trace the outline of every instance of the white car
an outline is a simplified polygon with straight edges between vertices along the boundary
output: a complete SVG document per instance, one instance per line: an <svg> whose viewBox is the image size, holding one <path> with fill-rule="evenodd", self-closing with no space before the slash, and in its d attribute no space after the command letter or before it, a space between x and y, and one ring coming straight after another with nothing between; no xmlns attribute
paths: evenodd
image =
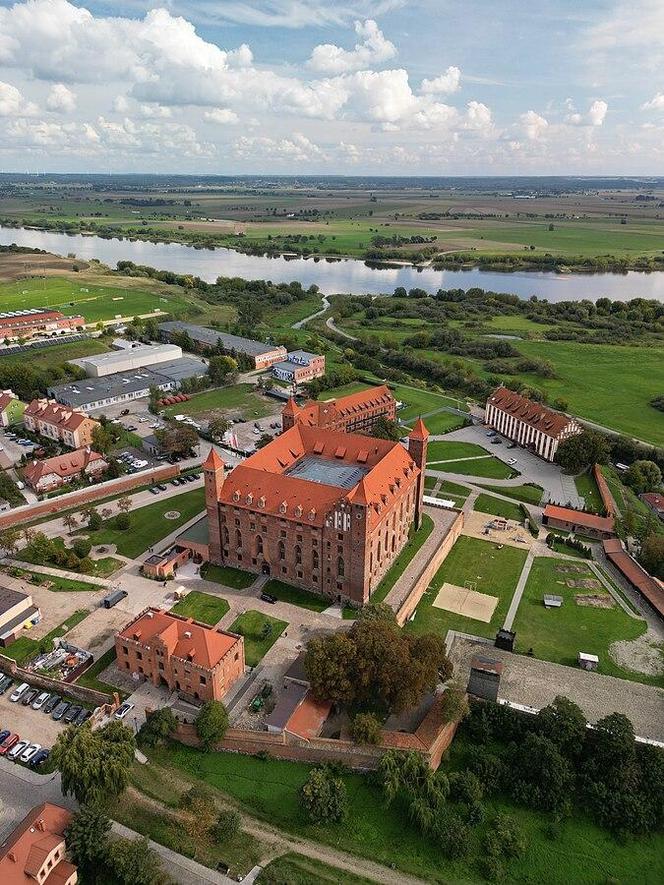
<svg viewBox="0 0 664 885"><path fill-rule="evenodd" d="M13 692L10 696L10 702L18 702L21 698L30 687L27 683L21 683Z"/></svg>
<svg viewBox="0 0 664 885"><path fill-rule="evenodd" d="M25 740L21 740L16 743L13 748L7 752L7 757L13 761L17 759L29 745L29 741Z"/></svg>
<svg viewBox="0 0 664 885"><path fill-rule="evenodd" d="M46 702L51 696L49 692L41 692L31 705L33 710L40 710Z"/></svg>
<svg viewBox="0 0 664 885"><path fill-rule="evenodd" d="M20 761L24 763L28 763L39 750L41 750L41 745L37 743L30 743L23 751L20 756Z"/></svg>
<svg viewBox="0 0 664 885"><path fill-rule="evenodd" d="M179 421L184 421L186 417L186 416L182 414L180 415L176 415L174 416L174 420Z"/></svg>
<svg viewBox="0 0 664 885"><path fill-rule="evenodd" d="M507 460L507 464L512 466L516 464L517 463L517 459L515 458L511 458Z"/></svg>
<svg viewBox="0 0 664 885"><path fill-rule="evenodd" d="M135 706L134 704L129 702L124 702L116 711L114 715L116 719L121 720L125 718L125 716L133 710Z"/></svg>

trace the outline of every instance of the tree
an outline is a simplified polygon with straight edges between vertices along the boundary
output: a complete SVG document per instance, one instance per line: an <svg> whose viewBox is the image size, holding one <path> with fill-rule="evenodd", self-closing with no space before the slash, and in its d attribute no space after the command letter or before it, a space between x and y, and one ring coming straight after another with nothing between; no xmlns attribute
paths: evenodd
<svg viewBox="0 0 664 885"><path fill-rule="evenodd" d="M45 536L43 532L35 532L30 543L31 552L33 560L38 564L44 564L51 558L53 551L53 542Z"/></svg>
<svg viewBox="0 0 664 885"><path fill-rule="evenodd" d="M94 510L91 512L88 523L88 528L92 531L97 531L102 528L103 523L103 519L110 517L112 511L108 508L104 508L107 512L107 516L103 517L98 511ZM102 515L104 512L102 510Z"/></svg>
<svg viewBox="0 0 664 885"><path fill-rule="evenodd" d="M71 533L78 525L78 522L76 518L73 514L67 513L63 518L63 523Z"/></svg>
<svg viewBox="0 0 664 885"><path fill-rule="evenodd" d="M568 808L574 784L574 773L569 763L561 754L555 743L541 734L532 733L527 735L521 745L515 745L510 759L511 775L510 792L515 800L536 809L552 811L562 811Z"/></svg>
<svg viewBox="0 0 664 885"><path fill-rule="evenodd" d="M114 442L112 435L108 429L100 424L98 424L93 428L92 435L92 447L94 451L105 453L109 451L112 447Z"/></svg>
<svg viewBox="0 0 664 885"><path fill-rule="evenodd" d="M656 490L661 486L662 480L662 474L660 469L657 464L649 460L637 460L630 465L623 475L623 479L624 483L633 489L636 494L641 494L648 491Z"/></svg>
<svg viewBox="0 0 664 885"><path fill-rule="evenodd" d="M241 823L241 819L239 813L233 809L222 809L219 813L213 829L213 836L219 842L224 843L229 841L237 835L240 829Z"/></svg>
<svg viewBox="0 0 664 885"><path fill-rule="evenodd" d="M340 778L335 777L328 768L316 768L311 771L307 780L300 790L300 799L310 821L316 824L329 823L335 823L343 820L347 812L347 803L346 786Z"/></svg>
<svg viewBox="0 0 664 885"><path fill-rule="evenodd" d="M184 454L197 445L199 441L198 435L194 429L185 425L180 425L171 428L155 430L155 435L162 450L168 454Z"/></svg>
<svg viewBox="0 0 664 885"><path fill-rule="evenodd" d="M372 713L358 713L353 720L351 726L351 735L354 741L359 744L371 744L376 745L380 742L382 731L382 727L380 721Z"/></svg>
<svg viewBox="0 0 664 885"><path fill-rule="evenodd" d="M130 496L123 496L117 500L117 506L118 510L124 513L128 513L132 506L133 502Z"/></svg>
<svg viewBox="0 0 664 885"><path fill-rule="evenodd" d="M11 555L16 552L21 534L20 528L10 527L0 533L0 547L7 551Z"/></svg>
<svg viewBox="0 0 664 885"><path fill-rule="evenodd" d="M87 726L80 727L70 726L60 733L53 747L51 757L56 766L60 770L63 795L74 795L79 803L108 803L122 793L128 783L130 770L133 764L135 744L132 731L120 722L114 721L100 729L93 731Z"/></svg>
<svg viewBox="0 0 664 885"><path fill-rule="evenodd" d="M117 530L124 531L129 530L131 523L130 515L126 512L120 512L116 517L114 522L114 526Z"/></svg>
<svg viewBox="0 0 664 885"><path fill-rule="evenodd" d="M76 538L72 546L72 549L77 556L82 559L88 556L91 550L92 545L90 541L84 538Z"/></svg>
<svg viewBox="0 0 664 885"><path fill-rule="evenodd" d="M570 437L560 443L555 456L556 462L568 473L576 475L595 463L603 464L607 462L610 450L608 441L600 432L586 430L581 433Z"/></svg>
<svg viewBox="0 0 664 885"><path fill-rule="evenodd" d="M664 535L659 534L651 534L645 538L640 550L639 559L644 568L653 575L664 580Z"/></svg>
<svg viewBox="0 0 664 885"><path fill-rule="evenodd" d="M135 839L118 838L111 841L109 848L108 867L113 870L114 877L123 885L152 885L165 879L158 859L154 851L150 847L147 837Z"/></svg>
<svg viewBox="0 0 664 885"><path fill-rule="evenodd" d="M158 414L160 408L159 404L163 396L162 392L156 386L152 385L149 388L149 395L148 410L153 414Z"/></svg>
<svg viewBox="0 0 664 885"><path fill-rule="evenodd" d="M394 611L388 604L382 602L380 603L370 603L359 610L357 617L357 621L381 621L397 627L396 615Z"/></svg>
<svg viewBox="0 0 664 885"><path fill-rule="evenodd" d="M224 355L210 357L208 368L208 374L213 384L220 386L230 382L238 374L238 362L230 356Z"/></svg>
<svg viewBox="0 0 664 885"><path fill-rule="evenodd" d="M73 815L71 822L65 833L65 838L67 849L72 860L79 868L86 878L92 878L95 870L106 858L111 821L104 811L98 805L83 805L79 811Z"/></svg>
<svg viewBox="0 0 664 885"><path fill-rule="evenodd" d="M398 441L402 437L402 432L397 423L388 419L383 416L379 416L375 421L371 433L372 436L377 438L394 441Z"/></svg>
<svg viewBox="0 0 664 885"><path fill-rule="evenodd" d="M137 737L137 741L140 746L151 747L163 744L173 733L177 726L177 719L171 707L163 707L151 712L141 727Z"/></svg>
<svg viewBox="0 0 664 885"><path fill-rule="evenodd" d="M202 843L206 843L210 840L212 828L217 818L217 809L213 794L204 787L193 786L180 797L179 806L184 812L182 823L194 847L194 857L196 853L196 847Z"/></svg>
<svg viewBox="0 0 664 885"><path fill-rule="evenodd" d="M569 759L577 759L582 752L587 730L587 722L583 713L576 703L563 696L556 696L553 702L540 710L536 716L538 731L555 744L561 754Z"/></svg>
<svg viewBox="0 0 664 885"><path fill-rule="evenodd" d="M329 636L310 640L307 646L304 667L311 684L313 694L333 702L347 705L351 704L355 695L355 687L353 683L353 658L355 651L354 640L346 633L334 633Z"/></svg>
<svg viewBox="0 0 664 885"><path fill-rule="evenodd" d="M219 701L212 700L204 703L195 720L195 725L198 737L204 750L208 751L224 737L229 723L227 710L223 703Z"/></svg>
<svg viewBox="0 0 664 885"><path fill-rule="evenodd" d="M216 440L222 440L231 425L229 421L221 415L214 415L210 420L208 426L208 431L211 437Z"/></svg>

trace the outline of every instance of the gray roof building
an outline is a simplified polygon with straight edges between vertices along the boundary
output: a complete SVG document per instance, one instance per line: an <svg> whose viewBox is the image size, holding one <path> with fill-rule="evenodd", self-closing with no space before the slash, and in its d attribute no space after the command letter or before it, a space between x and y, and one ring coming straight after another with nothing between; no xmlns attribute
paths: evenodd
<svg viewBox="0 0 664 885"><path fill-rule="evenodd" d="M187 333L194 342L203 346L214 347L220 342L222 347L226 350L249 355L255 357L278 350L282 350L285 357L286 349L277 345L263 343L217 330L181 321L169 321L159 324L159 329L163 337L168 338L171 333Z"/></svg>

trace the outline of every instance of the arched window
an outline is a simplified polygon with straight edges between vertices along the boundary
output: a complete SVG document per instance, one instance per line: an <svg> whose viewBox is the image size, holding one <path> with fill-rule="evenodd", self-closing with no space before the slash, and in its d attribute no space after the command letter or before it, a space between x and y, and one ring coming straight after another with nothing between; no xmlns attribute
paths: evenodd
<svg viewBox="0 0 664 885"><path fill-rule="evenodd" d="M392 546L391 544L392 553L396 552L395 551L396 543L396 535L393 534L392 537Z"/></svg>
<svg viewBox="0 0 664 885"><path fill-rule="evenodd" d="M283 561L286 557L285 556L285 545L283 541L279 541L278 549L279 553L279 559Z"/></svg>
<svg viewBox="0 0 664 885"><path fill-rule="evenodd" d="M380 538L377 543L377 558L379 562L381 558L381 543Z"/></svg>
<svg viewBox="0 0 664 885"><path fill-rule="evenodd" d="M338 557L337 570L338 577L344 577L345 570L344 561L342 557Z"/></svg>
<svg viewBox="0 0 664 885"><path fill-rule="evenodd" d="M263 556L263 543L261 535L256 535L256 556Z"/></svg>
<svg viewBox="0 0 664 885"><path fill-rule="evenodd" d="M224 526L222 534L223 541L223 545L224 547L228 547L229 543L229 533L228 528Z"/></svg>
<svg viewBox="0 0 664 885"><path fill-rule="evenodd" d="M314 571L318 570L319 566L319 555L317 550L313 550L312 555L312 567Z"/></svg>
<svg viewBox="0 0 664 885"><path fill-rule="evenodd" d="M295 547L295 561L298 565L302 564L302 555L301 548L298 544Z"/></svg>
<svg viewBox="0 0 664 885"><path fill-rule="evenodd" d="M236 546L239 550L242 546L242 536L241 532L238 528L236 531Z"/></svg>

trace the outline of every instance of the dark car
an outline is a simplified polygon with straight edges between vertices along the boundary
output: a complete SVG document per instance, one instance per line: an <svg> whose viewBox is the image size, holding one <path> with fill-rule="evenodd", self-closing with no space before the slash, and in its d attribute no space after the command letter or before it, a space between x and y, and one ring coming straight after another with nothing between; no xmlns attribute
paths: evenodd
<svg viewBox="0 0 664 885"><path fill-rule="evenodd" d="M166 485L162 483L163 484L158 484L157 487L160 491L165 491L167 490L167 486Z"/></svg>
<svg viewBox="0 0 664 885"><path fill-rule="evenodd" d="M61 696L53 695L46 703L42 709L43 712L47 714L51 714L56 707L62 702Z"/></svg>
<svg viewBox="0 0 664 885"><path fill-rule="evenodd" d="M71 705L68 701L61 701L55 708L51 714L51 718L55 721L60 721L68 710Z"/></svg>
<svg viewBox="0 0 664 885"><path fill-rule="evenodd" d="M154 486L149 489L149 491L154 495L160 494L159 493L159 489L156 487Z"/></svg>
<svg viewBox="0 0 664 885"><path fill-rule="evenodd" d="M28 764L31 767L38 767L46 761L50 755L50 749L41 748L30 760Z"/></svg>
<svg viewBox="0 0 664 885"><path fill-rule="evenodd" d="M125 416L130 414L130 410L129 409L125 409L120 412L121 416Z"/></svg>
<svg viewBox="0 0 664 885"><path fill-rule="evenodd" d="M11 731L6 729L1 731L0 732L0 744L8 737L10 736L11 732Z"/></svg>
<svg viewBox="0 0 664 885"><path fill-rule="evenodd" d="M84 709L79 705L72 705L68 709L63 716L63 721L68 724L72 723L81 712Z"/></svg>
<svg viewBox="0 0 664 885"><path fill-rule="evenodd" d="M278 601L276 597L263 591L260 595L260 599L264 601L269 603L274 604Z"/></svg>
<svg viewBox="0 0 664 885"><path fill-rule="evenodd" d="M30 706L39 694L39 689L31 689L24 694L20 701L23 706Z"/></svg>
<svg viewBox="0 0 664 885"><path fill-rule="evenodd" d="M76 717L73 723L77 726L81 726L90 719L92 715L92 711L87 709L82 709L80 713Z"/></svg>
<svg viewBox="0 0 664 885"><path fill-rule="evenodd" d="M5 675L0 683L0 695L4 694L11 686L13 682L11 678Z"/></svg>

